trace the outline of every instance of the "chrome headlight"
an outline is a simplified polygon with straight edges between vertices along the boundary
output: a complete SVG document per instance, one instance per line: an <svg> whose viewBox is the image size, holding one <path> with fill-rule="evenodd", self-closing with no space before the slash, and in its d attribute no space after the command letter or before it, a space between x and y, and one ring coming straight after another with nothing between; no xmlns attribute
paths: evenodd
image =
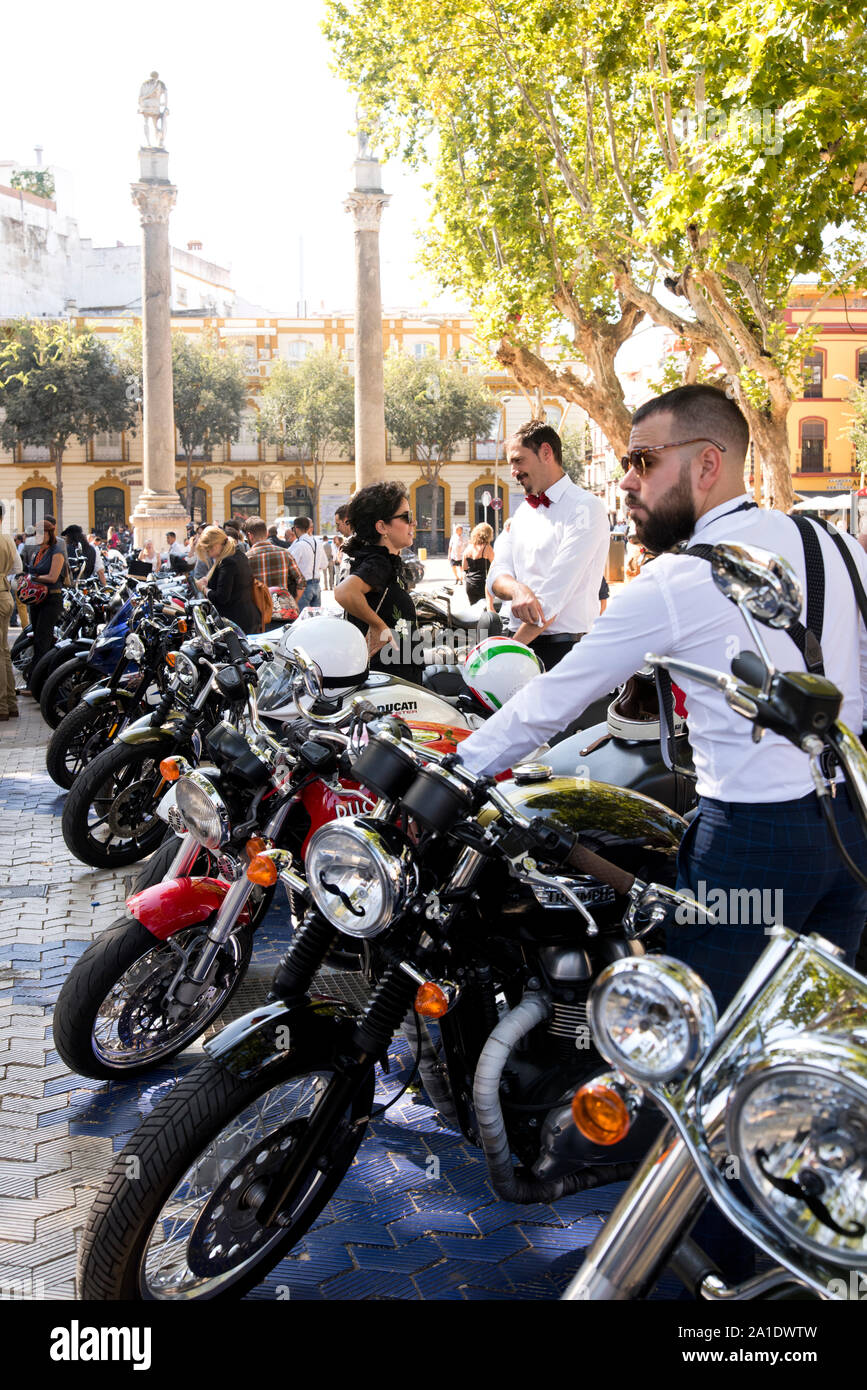
<svg viewBox="0 0 867 1390"><path fill-rule="evenodd" d="M145 652L145 646L141 637L136 633L129 633L126 638L124 650L127 658L137 662L141 660Z"/></svg>
<svg viewBox="0 0 867 1390"><path fill-rule="evenodd" d="M796 1246L847 1267L867 1268L867 1049L808 1034L770 1048L743 1076L730 1099L726 1115L726 1138L729 1151L738 1158L740 1178L763 1215Z"/></svg>
<svg viewBox="0 0 867 1390"><path fill-rule="evenodd" d="M716 1011L712 995L696 973L683 964L668 957L630 958L617 961L603 971L590 995L589 1008L593 1039L602 1056L632 1079L645 1084L667 1081L693 1067L707 1051L715 1035Z"/></svg>
<svg viewBox="0 0 867 1390"><path fill-rule="evenodd" d="M189 831L197 841L210 850L217 851L229 837L231 827L227 808L210 779L200 772L193 772L179 779L177 783L176 802L177 809Z"/></svg>
<svg viewBox="0 0 867 1390"><path fill-rule="evenodd" d="M187 689L193 688L198 680L198 672L195 664L184 652L178 651L175 654L174 673L181 686Z"/></svg>
<svg viewBox="0 0 867 1390"><path fill-rule="evenodd" d="M407 851L396 855L378 832L361 821L349 820L326 823L312 836L305 860L306 877L316 907L328 921L346 935L362 938L375 936L385 929L415 884L415 868Z"/></svg>

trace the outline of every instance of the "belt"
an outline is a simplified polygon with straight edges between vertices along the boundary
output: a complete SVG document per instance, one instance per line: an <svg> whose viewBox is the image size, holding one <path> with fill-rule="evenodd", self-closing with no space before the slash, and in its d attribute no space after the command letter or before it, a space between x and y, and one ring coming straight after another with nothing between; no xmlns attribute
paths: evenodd
<svg viewBox="0 0 867 1390"><path fill-rule="evenodd" d="M544 641L550 643L563 644L568 643L573 644L578 641L586 634L582 633L555 633L541 632L532 645ZM513 630L509 635L514 638L515 634Z"/></svg>

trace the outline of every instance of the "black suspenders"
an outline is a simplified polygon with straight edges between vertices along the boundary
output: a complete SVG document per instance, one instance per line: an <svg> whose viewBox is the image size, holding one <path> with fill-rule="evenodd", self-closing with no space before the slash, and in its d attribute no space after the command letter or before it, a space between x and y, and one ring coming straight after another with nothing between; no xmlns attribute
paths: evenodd
<svg viewBox="0 0 867 1390"><path fill-rule="evenodd" d="M787 630L803 658L808 672L818 675L825 675L821 645L824 619L825 569L819 541L814 525L821 526L831 538L840 553L849 575L862 619L867 627L867 598L854 560L841 535L823 520L816 519L813 524L804 515L790 515L799 532L804 552L807 584L806 605L806 626L797 620ZM656 668L656 681L661 717L661 748L663 761L669 770L695 776L675 766L675 731L672 687L669 672ZM714 545L700 543L689 547L679 553L711 560ZM756 503L744 502L725 515L754 508Z"/></svg>

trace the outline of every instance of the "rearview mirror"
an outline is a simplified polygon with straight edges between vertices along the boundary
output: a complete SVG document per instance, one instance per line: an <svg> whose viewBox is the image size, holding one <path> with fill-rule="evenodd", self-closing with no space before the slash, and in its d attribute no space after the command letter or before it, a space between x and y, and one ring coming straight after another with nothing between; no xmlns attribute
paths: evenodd
<svg viewBox="0 0 867 1390"><path fill-rule="evenodd" d="M300 647L293 647L293 656L303 678L305 689L308 695L315 700L321 699L324 693L322 672L318 664Z"/></svg>
<svg viewBox="0 0 867 1390"><path fill-rule="evenodd" d="M800 618L803 602L803 591L794 569L784 557L759 547L725 543L714 546L711 564L714 583L724 596L743 608L762 624L775 628L787 628Z"/></svg>

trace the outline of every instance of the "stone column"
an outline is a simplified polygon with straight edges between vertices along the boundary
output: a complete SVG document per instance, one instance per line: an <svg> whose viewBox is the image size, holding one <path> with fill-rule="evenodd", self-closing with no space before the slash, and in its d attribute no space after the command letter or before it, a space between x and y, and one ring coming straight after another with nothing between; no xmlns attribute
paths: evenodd
<svg viewBox="0 0 867 1390"><path fill-rule="evenodd" d="M175 487L176 453L173 408L171 325L171 258L168 225L177 190L168 179L168 151L158 147L140 149L140 181L131 186L133 202L140 211L143 234L142 257L142 336L143 490L133 514L136 546L151 538L157 550L166 549L165 532L172 529L184 540L188 518Z"/></svg>
<svg viewBox="0 0 867 1390"><path fill-rule="evenodd" d="M356 186L345 202L345 209L353 214L355 229L356 302L355 309L355 465L357 489L386 478L382 314L380 275L379 229L382 210L391 199L381 188L381 168L378 160L369 153L366 137L360 136L358 156L355 163Z"/></svg>

